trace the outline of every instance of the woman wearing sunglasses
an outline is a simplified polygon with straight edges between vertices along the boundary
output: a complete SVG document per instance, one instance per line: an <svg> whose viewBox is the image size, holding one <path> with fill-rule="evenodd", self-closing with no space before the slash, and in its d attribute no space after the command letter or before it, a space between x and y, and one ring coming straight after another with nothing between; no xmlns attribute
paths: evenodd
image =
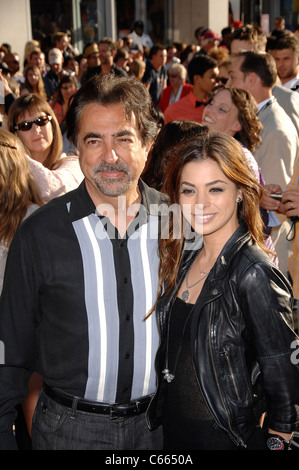
<svg viewBox="0 0 299 470"><path fill-rule="evenodd" d="M83 179L83 175L80 168L78 156L72 155L67 155L62 152L62 137L60 128L54 112L48 102L37 95L33 94L28 94L17 99L10 108L8 116L8 120L9 130L18 136L28 151L28 158L31 170L36 182L38 185L44 202L48 202L55 197L59 196L77 187Z"/></svg>

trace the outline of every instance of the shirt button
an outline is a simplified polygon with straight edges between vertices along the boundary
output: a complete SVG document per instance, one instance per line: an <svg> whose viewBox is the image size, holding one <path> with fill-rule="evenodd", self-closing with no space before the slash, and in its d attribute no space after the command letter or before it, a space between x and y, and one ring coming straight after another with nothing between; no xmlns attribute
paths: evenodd
<svg viewBox="0 0 299 470"><path fill-rule="evenodd" d="M124 283L127 284L128 282L128 278L126 276L124 279Z"/></svg>
<svg viewBox="0 0 299 470"><path fill-rule="evenodd" d="M127 315L126 316L126 321L130 321L130 317L131 318L129 314Z"/></svg>
<svg viewBox="0 0 299 470"><path fill-rule="evenodd" d="M131 358L130 357L130 353L127 353L125 357L127 359Z"/></svg>

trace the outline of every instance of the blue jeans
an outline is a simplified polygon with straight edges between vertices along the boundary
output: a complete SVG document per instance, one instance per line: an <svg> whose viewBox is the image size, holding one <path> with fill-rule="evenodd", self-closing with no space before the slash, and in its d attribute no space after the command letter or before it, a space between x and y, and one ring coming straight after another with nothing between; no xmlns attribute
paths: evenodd
<svg viewBox="0 0 299 470"><path fill-rule="evenodd" d="M41 392L35 412L33 420L32 431L32 444L33 450L159 450L163 449L162 429L160 428L152 432L147 427L144 413L136 416L125 418L110 419L109 415L83 412L66 407L57 403L51 399L43 392Z"/></svg>

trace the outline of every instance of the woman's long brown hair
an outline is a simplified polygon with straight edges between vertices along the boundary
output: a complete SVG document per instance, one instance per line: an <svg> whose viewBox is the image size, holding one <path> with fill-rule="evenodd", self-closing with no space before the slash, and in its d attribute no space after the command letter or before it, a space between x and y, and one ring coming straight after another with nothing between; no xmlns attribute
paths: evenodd
<svg viewBox="0 0 299 470"><path fill-rule="evenodd" d="M234 138L219 132L212 132L194 137L176 147L172 162L166 173L165 188L168 195L170 204L180 204L180 181L183 167L190 162L199 162L209 158L217 163L227 178L233 182L242 192L243 200L238 205L238 216L239 220L243 219L246 223L253 240L266 251L264 244L263 222L261 217L259 205L262 190L246 160L241 146ZM160 259L158 297L160 297L163 291L167 294L175 287L177 276L183 253L185 239L182 231L181 237L173 236L174 228L173 219L170 219L169 238L161 238L159 245Z"/></svg>

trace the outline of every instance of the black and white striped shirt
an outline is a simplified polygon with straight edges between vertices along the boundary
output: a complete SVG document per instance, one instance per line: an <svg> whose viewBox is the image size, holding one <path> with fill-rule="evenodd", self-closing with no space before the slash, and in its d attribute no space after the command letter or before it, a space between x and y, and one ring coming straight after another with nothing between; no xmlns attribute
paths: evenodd
<svg viewBox="0 0 299 470"><path fill-rule="evenodd" d="M154 313L144 322L145 316L154 303L157 291L158 269L158 246L159 214L150 208L167 201L161 194L140 182L143 209L140 213L138 223L129 225L131 229L125 238L111 237L104 220L99 217L83 182L78 189L52 201L35 212L18 230L10 249L0 306L0 339L5 343L5 365L13 368L2 367L0 374L0 414L1 410L1 395L10 395L13 401L24 393L23 375L29 377L28 369L37 370L49 386L59 388L70 394L101 402L122 403L154 393L156 385L154 361L159 340Z"/></svg>

